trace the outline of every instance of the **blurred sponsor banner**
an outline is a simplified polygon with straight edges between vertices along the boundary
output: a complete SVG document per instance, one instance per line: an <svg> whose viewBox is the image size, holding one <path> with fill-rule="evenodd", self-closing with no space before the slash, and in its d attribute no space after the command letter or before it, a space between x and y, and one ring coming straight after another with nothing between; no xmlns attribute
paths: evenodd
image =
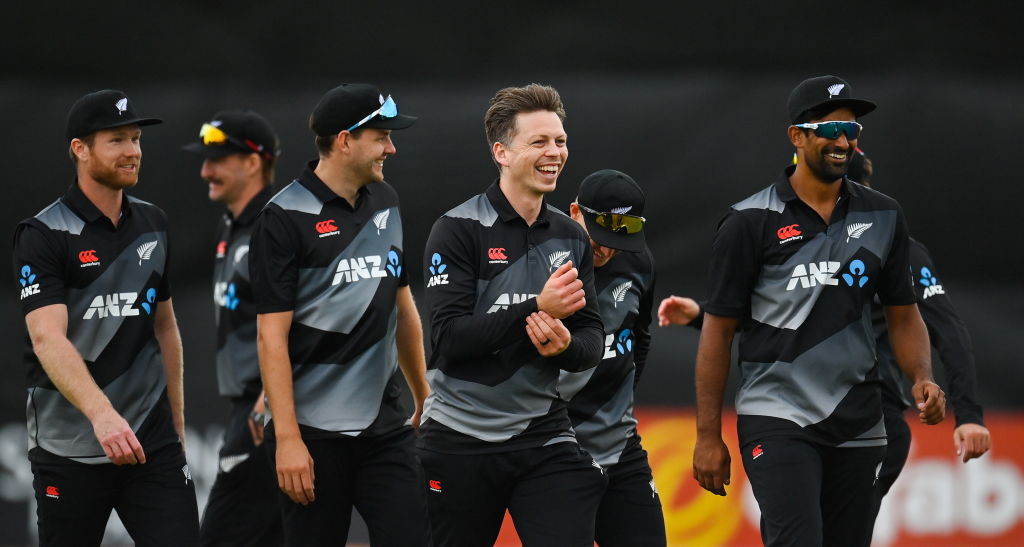
<svg viewBox="0 0 1024 547"><path fill-rule="evenodd" d="M985 420L993 436L993 449L982 458L963 464L956 456L952 438L952 416L938 426L926 426L917 422L916 416L907 415L914 439L907 465L883 503L875 529L873 546L911 546L1024 546L1024 413L990 413ZM758 528L759 511L742 468L735 431L735 415L730 413L723 417L725 439L732 456L731 483L725 497L715 496L701 489L692 478L692 452L695 440L695 418L692 410L644 408L637 411L643 445L648 452L665 514L669 546L710 547L754 546L761 544ZM497 545L504 547L521 545L507 515Z"/></svg>

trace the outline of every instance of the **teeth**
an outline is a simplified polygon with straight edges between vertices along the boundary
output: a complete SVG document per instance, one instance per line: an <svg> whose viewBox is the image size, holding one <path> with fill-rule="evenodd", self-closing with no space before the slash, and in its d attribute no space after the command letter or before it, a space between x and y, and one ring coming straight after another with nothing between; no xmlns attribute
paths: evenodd
<svg viewBox="0 0 1024 547"><path fill-rule="evenodd" d="M843 154L831 153L827 155L836 159L840 159L841 160L846 158L846 154Z"/></svg>
<svg viewBox="0 0 1024 547"><path fill-rule="evenodd" d="M547 165L548 166L543 166L539 167L539 170L546 172L552 173L556 173L558 169L557 166Z"/></svg>

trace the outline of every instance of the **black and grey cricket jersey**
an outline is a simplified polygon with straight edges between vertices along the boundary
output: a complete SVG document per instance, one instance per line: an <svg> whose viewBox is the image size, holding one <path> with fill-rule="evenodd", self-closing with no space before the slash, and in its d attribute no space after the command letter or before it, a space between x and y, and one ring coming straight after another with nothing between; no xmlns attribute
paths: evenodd
<svg viewBox="0 0 1024 547"><path fill-rule="evenodd" d="M621 462L627 445L639 442L636 429L637 421L633 413L635 380L645 365L651 337L649 329L652 318L654 279L653 257L647 247L643 252L619 253L603 266L595 269L595 283L604 331L604 345L602 358L597 367L579 372L561 371L558 389L562 397L569 402L568 412L579 443L601 466L610 466ZM630 452L639 457L644 453L638 450Z"/></svg>
<svg viewBox="0 0 1024 547"><path fill-rule="evenodd" d="M249 266L257 313L294 312L288 342L293 374L295 412L304 438L331 438L339 436L372 436L387 433L403 426L408 417L399 404L396 334L397 320L396 293L399 287L408 285L402 254L402 225L397 194L388 183L370 183L359 190L355 209L314 174L315 159L302 174L270 200L256 221L250 243Z"/></svg>
<svg viewBox="0 0 1024 547"><path fill-rule="evenodd" d="M16 286L24 314L49 305L65 304L68 316L67 337L81 355L89 371L116 411L129 423L147 453L177 441L167 397L163 362L153 327L157 305L171 297L168 276L168 223L164 212L152 204L124 195L120 223L116 228L83 194L76 181L65 195L33 217L18 223L14 239L14 259ZM26 335L25 359L28 379L27 412L30 460L51 461L55 456L90 464L109 463L88 419L59 392L45 373Z"/></svg>
<svg viewBox="0 0 1024 547"><path fill-rule="evenodd" d="M545 204L532 227L517 214L496 183L485 191L444 214L434 225L426 245L425 260L426 293L430 312L432 351L427 375L432 391L426 402L419 446L431 450L450 453L487 453L530 448L574 439L565 404L557 392L559 369L577 371L594 367L601 356L602 329L593 282L593 256L584 230L565 214ZM536 297L554 270L571 260L583 282L587 306L562 321L573 337L569 348L557 357L542 358L527 336L525 318L537 309Z"/></svg>
<svg viewBox="0 0 1024 547"><path fill-rule="evenodd" d="M845 179L829 224L798 198L788 180L795 166L790 166L774 184L733 206L720 223L714 242L709 278L710 298L704 307L709 314L741 318L739 357L742 381L735 400L741 441L778 435L804 434L811 440L833 446L872 446L885 444L870 307L876 292L883 305L907 305L915 303L908 267L908 236L901 208L892 198Z"/></svg>
<svg viewBox="0 0 1024 547"><path fill-rule="evenodd" d="M217 228L213 283L214 289L215 322L217 327L217 347L216 362L219 391L222 396L255 400L262 388L258 360L256 338L257 334L255 306L249 271L249 250L254 220L272 195L272 188L268 186L250 200L237 219L226 210Z"/></svg>
<svg viewBox="0 0 1024 547"><path fill-rule="evenodd" d="M919 309L928 331L931 344L936 348L943 364L946 378L945 389L955 413L957 426L967 423L983 424L983 408L977 401L975 394L976 382L976 369L972 343L968 330L959 316L948 294L948 287L942 282L928 249L920 241L910 238L910 262L912 279ZM876 304L872 310L882 382L883 397L904 408L912 407L913 401L908 394L908 383L895 361L882 308Z"/></svg>

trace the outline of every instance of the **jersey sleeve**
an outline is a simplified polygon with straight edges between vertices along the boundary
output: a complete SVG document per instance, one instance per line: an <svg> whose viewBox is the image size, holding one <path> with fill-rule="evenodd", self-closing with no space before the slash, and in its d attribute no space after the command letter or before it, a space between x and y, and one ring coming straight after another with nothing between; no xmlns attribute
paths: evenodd
<svg viewBox="0 0 1024 547"><path fill-rule="evenodd" d="M424 255L424 272L431 330L431 343L434 351L439 352L448 359L459 360L488 355L526 336L523 326L526 316L537 310L535 297L509 306L508 309L493 313L475 313L479 256L479 245L473 245L474 235L467 226L453 219L442 217L434 225L428 238Z"/></svg>
<svg viewBox="0 0 1024 547"><path fill-rule="evenodd" d="M914 275L914 285L920 311L927 328L932 345L937 349L945 370L947 392L955 413L957 426L966 423L983 424L983 410L975 397L976 385L976 369L972 343L968 330L955 309L946 291L946 284L940 284L937 271L928 250L921 244L911 240L910 258Z"/></svg>
<svg viewBox="0 0 1024 547"><path fill-rule="evenodd" d="M893 239L883 267L877 291L880 301L883 306L915 304L915 300L912 282L909 273L910 266L909 257L909 233L902 209L897 206L897 216Z"/></svg>
<svg viewBox="0 0 1024 547"><path fill-rule="evenodd" d="M171 244L169 227L167 231L166 243L167 247L165 255L166 257L163 271L161 277L161 281L158 290L157 300L161 302L165 301L171 298L171 284L170 280L172 260L172 252L173 248Z"/></svg>
<svg viewBox="0 0 1024 547"><path fill-rule="evenodd" d="M65 286L65 271L66 243L50 231L34 224L30 220L17 225L14 237L13 260L15 287L21 306L23 314L48 305L66 303Z"/></svg>
<svg viewBox="0 0 1024 547"><path fill-rule="evenodd" d="M653 258L649 251L646 251L651 267L651 280L649 285L641 296L639 303L638 315L634 327L637 344L634 353L635 374L634 385L635 389L645 368L651 340L650 326L652 322L653 305L656 282L656 276Z"/></svg>
<svg viewBox="0 0 1024 547"><path fill-rule="evenodd" d="M749 218L742 213L731 209L720 222L713 242L708 277L709 298L703 307L708 313L721 316L739 318L749 314L751 296L760 272L762 251L758 229Z"/></svg>
<svg viewBox="0 0 1024 547"><path fill-rule="evenodd" d="M274 313L294 310L297 291L299 254L302 247L300 238L284 211L271 203L261 212L254 225L250 243L249 263L256 313Z"/></svg>

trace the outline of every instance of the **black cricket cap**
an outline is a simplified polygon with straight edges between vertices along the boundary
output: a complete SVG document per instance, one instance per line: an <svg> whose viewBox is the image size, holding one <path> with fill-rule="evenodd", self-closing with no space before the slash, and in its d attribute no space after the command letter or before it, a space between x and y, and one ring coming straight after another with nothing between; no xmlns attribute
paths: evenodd
<svg viewBox="0 0 1024 547"><path fill-rule="evenodd" d="M181 149L208 158L219 158L234 154L243 154L256 153L268 161L280 153L278 137L269 122L262 115L250 110L225 110L215 114L208 124L220 130L227 138L219 142L209 137L204 139L201 128L198 141L184 145Z"/></svg>
<svg viewBox="0 0 1024 547"><path fill-rule="evenodd" d="M575 203L596 211L642 216L646 199L645 194L638 184L629 176L617 170L605 169L590 174L581 182ZM581 210L590 238L602 246L629 252L639 252L645 248L644 230L629 235L624 228L615 232L597 224L595 214Z"/></svg>
<svg viewBox="0 0 1024 547"><path fill-rule="evenodd" d="M843 107L849 107L858 118L875 110L876 104L870 101L853 97L851 87L848 82L836 76L827 75L807 79L798 84L789 95L787 106L790 122L793 123L808 111L823 111L822 115Z"/></svg>
<svg viewBox="0 0 1024 547"><path fill-rule="evenodd" d="M309 125L317 136L331 136L350 128L381 107L390 96L385 94L372 84L364 83L343 84L328 91L320 100L311 114ZM383 117L379 113L362 124L358 128L373 128L394 130L408 128L418 119L414 116L398 114L393 117Z"/></svg>
<svg viewBox="0 0 1024 547"><path fill-rule="evenodd" d="M130 125L137 125L142 126L162 123L162 119L152 118L145 118L137 115L133 104L123 91L107 89L88 94L78 99L70 108L67 118L66 136L69 142L76 138L82 138L99 130Z"/></svg>

